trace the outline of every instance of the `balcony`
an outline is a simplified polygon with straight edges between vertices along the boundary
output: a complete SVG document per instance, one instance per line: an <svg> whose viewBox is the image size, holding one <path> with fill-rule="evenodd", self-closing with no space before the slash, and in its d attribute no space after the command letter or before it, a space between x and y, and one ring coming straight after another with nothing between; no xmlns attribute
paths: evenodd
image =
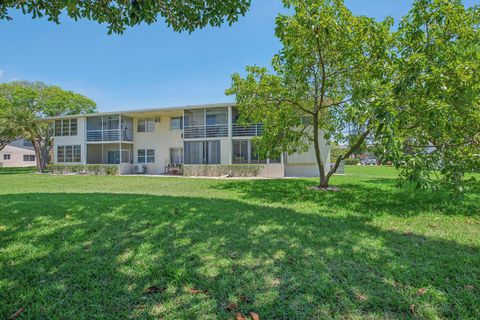
<svg viewBox="0 0 480 320"><path fill-rule="evenodd" d="M234 123L233 125L232 123L232 136L235 137L243 137L258 136L262 134L263 132L263 124L249 125L244 126L238 125Z"/></svg>
<svg viewBox="0 0 480 320"><path fill-rule="evenodd" d="M111 115L107 116L96 116L87 118L86 142L129 142L133 141L133 121L130 117L119 115Z"/></svg>
<svg viewBox="0 0 480 320"><path fill-rule="evenodd" d="M87 142L104 142L109 141L107 142L133 141L133 140L126 130L114 129L109 130L87 130L86 135Z"/></svg>
<svg viewBox="0 0 480 320"><path fill-rule="evenodd" d="M184 139L210 138L224 137L228 137L228 124L219 124L217 125L208 125L192 126L184 127Z"/></svg>

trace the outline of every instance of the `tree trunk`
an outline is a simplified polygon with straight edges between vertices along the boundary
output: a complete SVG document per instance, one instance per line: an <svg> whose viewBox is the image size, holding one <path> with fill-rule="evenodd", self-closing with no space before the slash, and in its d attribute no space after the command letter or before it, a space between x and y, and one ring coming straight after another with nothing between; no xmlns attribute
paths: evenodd
<svg viewBox="0 0 480 320"><path fill-rule="evenodd" d="M35 140L32 140L33 148L34 146L36 164L38 172L43 173L44 171L44 167L42 157L41 147L39 141Z"/></svg>
<svg viewBox="0 0 480 320"><path fill-rule="evenodd" d="M313 127L314 143L314 147L319 173L320 180L319 181L319 188L325 189L329 187L329 178L325 173L325 168L322 161L321 154L319 137L318 118L318 114L313 115Z"/></svg>

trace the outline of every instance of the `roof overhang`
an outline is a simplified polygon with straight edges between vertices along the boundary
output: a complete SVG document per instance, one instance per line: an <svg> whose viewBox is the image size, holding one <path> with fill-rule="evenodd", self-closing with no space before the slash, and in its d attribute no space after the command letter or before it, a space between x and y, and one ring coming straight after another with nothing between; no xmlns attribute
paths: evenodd
<svg viewBox="0 0 480 320"><path fill-rule="evenodd" d="M112 112L101 112L84 114L68 115L62 116L41 118L44 120L49 120L64 119L84 117L92 117L103 116L116 115L133 116L152 115L165 113L166 114L177 111L196 109L213 108L226 107L230 106L234 106L237 104L234 102L230 102L226 103L207 104L199 105L191 105L179 106L167 107L144 109L137 109Z"/></svg>

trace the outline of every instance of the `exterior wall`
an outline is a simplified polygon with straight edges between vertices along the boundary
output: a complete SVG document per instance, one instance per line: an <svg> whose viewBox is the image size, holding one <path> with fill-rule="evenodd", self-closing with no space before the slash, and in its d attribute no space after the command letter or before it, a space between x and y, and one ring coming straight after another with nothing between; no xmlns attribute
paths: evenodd
<svg viewBox="0 0 480 320"><path fill-rule="evenodd" d="M7 145L5 148L0 151L0 167L27 167L36 165L36 161L24 161L23 156L26 155L35 155L34 151L30 149L14 147L14 146ZM4 160L4 154L10 155L10 160Z"/></svg>
<svg viewBox="0 0 480 320"><path fill-rule="evenodd" d="M137 117L133 119L133 140L134 144L133 153L133 162L138 164L138 159L137 150L142 149L155 149L155 163L150 163L146 164L148 174L160 174L165 172L165 166L170 162L170 148L183 148L182 130L171 130L170 125L170 117L183 116L182 110L168 115L149 115L144 117L153 118L160 118L160 122L155 124L155 132L137 132L137 127L138 119L143 117Z"/></svg>
<svg viewBox="0 0 480 320"><path fill-rule="evenodd" d="M284 164L280 163L277 163L273 164L265 164L259 175L260 177L273 178L279 178L284 177L284 171L285 169Z"/></svg>
<svg viewBox="0 0 480 320"><path fill-rule="evenodd" d="M318 167L314 148L312 143L310 148L307 152L300 154L287 155L285 163L285 176L290 177L318 177L319 175ZM325 168L325 173L329 172L330 160L330 147L327 142L323 137L323 132L319 132L320 142L320 149L322 157L322 161Z"/></svg>
<svg viewBox="0 0 480 320"><path fill-rule="evenodd" d="M72 165L86 163L86 156L85 133L86 128L85 125L86 124L85 117L79 117L77 124L77 135L73 136L54 136L54 156L53 160L55 164L70 164ZM77 162L73 163L69 162L68 163L58 162L57 153L57 146L63 146L66 145L81 145L81 162Z"/></svg>

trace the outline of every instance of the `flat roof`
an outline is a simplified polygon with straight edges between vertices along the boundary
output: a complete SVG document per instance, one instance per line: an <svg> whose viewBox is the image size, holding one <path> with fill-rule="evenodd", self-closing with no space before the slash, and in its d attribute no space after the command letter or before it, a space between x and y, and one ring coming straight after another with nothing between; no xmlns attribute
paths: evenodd
<svg viewBox="0 0 480 320"><path fill-rule="evenodd" d="M67 115L63 116L49 117L41 118L47 120L51 120L67 118L90 117L110 115L119 115L117 114L126 115L132 115L146 113L166 112L173 111L195 109L211 108L222 107L234 106L237 104L234 102L227 102L223 103L208 104L198 105L192 105L178 106L166 107L143 109L138 109L119 111L105 112L87 113L83 114Z"/></svg>

